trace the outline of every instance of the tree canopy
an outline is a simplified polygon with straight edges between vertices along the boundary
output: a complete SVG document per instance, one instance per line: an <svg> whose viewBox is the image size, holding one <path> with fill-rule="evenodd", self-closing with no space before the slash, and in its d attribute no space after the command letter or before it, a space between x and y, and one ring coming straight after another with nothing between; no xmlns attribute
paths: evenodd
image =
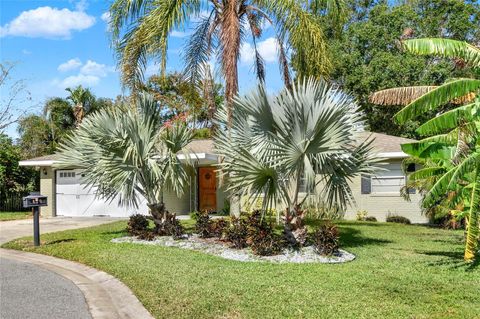
<svg viewBox="0 0 480 319"><path fill-rule="evenodd" d="M429 113L401 124L393 123L392 116L400 110L401 106L375 106L367 101L372 92L388 88L415 85L438 85L450 78L471 76L474 71L459 60L450 60L429 56L420 56L403 52L399 40L414 37L443 37L466 41L470 43L480 43L480 5L475 1L445 0L416 0L393 6L386 1L366 1L351 0L349 4L349 17L344 26L344 33L336 38L330 30L333 39L329 42L333 64L331 79L356 97L366 115L372 131L383 132L389 134L416 138L420 136L414 131L421 123L433 115ZM445 110L453 105L444 105Z"/></svg>

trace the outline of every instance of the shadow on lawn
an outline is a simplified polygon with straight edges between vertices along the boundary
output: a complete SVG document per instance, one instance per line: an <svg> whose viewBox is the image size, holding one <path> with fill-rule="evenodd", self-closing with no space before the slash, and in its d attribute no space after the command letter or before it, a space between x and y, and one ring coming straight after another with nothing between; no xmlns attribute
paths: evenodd
<svg viewBox="0 0 480 319"><path fill-rule="evenodd" d="M389 240L375 238L365 237L361 235L361 231L357 229L349 227L341 227L340 232L341 246L345 248L352 247L358 247L372 245L385 245L393 242Z"/></svg>
<svg viewBox="0 0 480 319"><path fill-rule="evenodd" d="M78 239L70 238L65 238L67 239L62 239L50 241L46 242L45 245L51 245L63 243L76 241Z"/></svg>
<svg viewBox="0 0 480 319"><path fill-rule="evenodd" d="M472 271L478 268L480 264L480 256L472 263L465 263L463 258L464 258L464 251L416 251L417 253L422 254L429 256L445 257L441 259L433 262L428 263L429 266L444 266L455 269L463 269L466 271Z"/></svg>

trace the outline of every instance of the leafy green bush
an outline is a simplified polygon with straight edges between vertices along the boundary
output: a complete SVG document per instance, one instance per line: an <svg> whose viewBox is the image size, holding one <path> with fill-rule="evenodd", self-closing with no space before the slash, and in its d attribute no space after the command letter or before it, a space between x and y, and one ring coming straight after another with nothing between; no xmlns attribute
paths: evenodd
<svg viewBox="0 0 480 319"><path fill-rule="evenodd" d="M233 247L239 249L247 247L246 237L247 239L247 229L246 220L232 216L229 224L224 233L225 237L225 240L231 242Z"/></svg>
<svg viewBox="0 0 480 319"><path fill-rule="evenodd" d="M194 132L194 139L206 139L211 138L211 129L209 128L202 128L198 129L195 129Z"/></svg>
<svg viewBox="0 0 480 319"><path fill-rule="evenodd" d="M368 213L366 210L360 210L362 211L357 211L356 216L356 220L359 221L365 221L367 217Z"/></svg>
<svg viewBox="0 0 480 319"><path fill-rule="evenodd" d="M373 216L368 216L363 220L367 221L372 222L377 222L377 219Z"/></svg>
<svg viewBox="0 0 480 319"><path fill-rule="evenodd" d="M396 215L388 215L386 219L386 222L396 223L407 224L411 224L411 221L407 218L402 216Z"/></svg>
<svg viewBox="0 0 480 319"><path fill-rule="evenodd" d="M321 225L313 235L313 245L314 249L318 254L326 256L330 256L334 254L338 253L339 247L339 233L337 228L334 224L328 223L324 223L326 224Z"/></svg>
<svg viewBox="0 0 480 319"><path fill-rule="evenodd" d="M149 222L147 218L144 215L140 214L133 214L135 215L131 215L127 224L127 228L126 229L129 235L134 236L136 236L148 230Z"/></svg>
<svg viewBox="0 0 480 319"><path fill-rule="evenodd" d="M251 248L253 253L257 255L274 255L280 253L282 249L282 243L279 237L274 234L273 229L266 221L261 215L260 211L254 211L248 216L247 221L247 235L246 242Z"/></svg>

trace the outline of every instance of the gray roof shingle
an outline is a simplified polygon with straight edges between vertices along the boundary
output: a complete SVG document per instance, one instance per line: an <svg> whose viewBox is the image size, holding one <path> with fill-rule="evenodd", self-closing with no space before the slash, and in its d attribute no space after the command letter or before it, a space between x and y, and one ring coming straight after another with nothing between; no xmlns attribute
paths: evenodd
<svg viewBox="0 0 480 319"><path fill-rule="evenodd" d="M374 149L378 152L386 153L395 152L401 152L401 144L405 143L414 142L414 140L406 138L393 136L380 133L370 132L365 131L359 134L360 137L359 144L369 137L375 138L373 145ZM199 140L194 140L187 145L187 150L192 153L201 153L214 154L213 139L197 139ZM26 160L23 162L44 161L53 160L57 159L56 154L46 155L47 156L38 157Z"/></svg>

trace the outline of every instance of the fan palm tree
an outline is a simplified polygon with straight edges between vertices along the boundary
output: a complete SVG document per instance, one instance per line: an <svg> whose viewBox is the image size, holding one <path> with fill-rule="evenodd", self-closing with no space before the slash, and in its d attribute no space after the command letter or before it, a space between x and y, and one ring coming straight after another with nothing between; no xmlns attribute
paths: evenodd
<svg viewBox="0 0 480 319"><path fill-rule="evenodd" d="M238 63L242 43L246 34L252 34L255 54L255 69L259 79L263 82L265 70L262 58L257 49L257 42L261 36L265 22L273 24L276 29L276 37L279 50L278 54L281 70L286 86L290 86L290 77L285 46L288 42L305 60L305 64L326 72L330 64L326 54L326 44L323 32L315 17L304 8L310 1L282 0L214 0L202 1L154 0L116 0L110 7L111 21L110 25L113 33L113 40L119 59L123 82L132 89L137 88L143 76L143 71L149 57L155 57L160 59L161 70L163 75L166 67L168 36L175 29L184 29L193 17L200 20L186 47L185 58L185 74L194 81L197 79L202 65L210 60L211 56L217 52L220 60L222 72L225 78L225 93L229 112L232 100L238 90ZM327 0L330 5L325 7L335 12L334 7L341 1ZM206 8L208 12L207 16L201 15L201 8ZM302 70L297 70L299 74L301 76ZM308 54L304 53L308 48Z"/></svg>
<svg viewBox="0 0 480 319"><path fill-rule="evenodd" d="M398 123L403 123L428 111L435 110L448 103L461 104L455 109L439 114L419 127L417 131L420 135L431 136L414 143L403 145L402 149L408 154L418 158L429 159L436 161L447 161L447 165L439 168L427 167L415 174L425 179L437 174L436 181L426 194L423 200L423 205L427 207L439 202L443 198L453 195L455 200L449 200L452 206L463 200L465 209L468 209L467 218L467 237L464 257L466 261L473 261L477 252L479 236L479 202L480 186L479 182L480 160L480 79L476 78L451 79L438 87L417 87L395 88L378 92L372 95L371 102L385 105L392 104L400 105L408 104L393 117ZM446 39L427 39L407 40L403 42L404 47L411 52L423 55L435 55L443 57L457 59L457 62L470 66L475 74L480 75L480 49L465 42Z"/></svg>
<svg viewBox="0 0 480 319"><path fill-rule="evenodd" d="M244 97L234 99L235 112L232 117L232 125L229 130L225 129L228 124L228 115L225 108L219 110L217 117L218 132L214 139L215 147L218 154L225 158L220 168L224 174L228 174L227 189L236 194L249 194L253 200L263 195L263 212L267 211L277 203L287 207L285 221L294 219L305 199L301 200L299 196L300 186L303 180L312 197L324 202L330 207L344 208L354 200L348 183L352 178L362 173L369 174L374 171L374 158L371 152L371 141L357 143L356 126L362 124L362 119L357 110L357 105L350 97L337 89L332 88L323 80L308 79L294 84L291 91L286 89L275 97L268 96L263 86ZM286 225L285 232L293 244L300 239Z"/></svg>
<svg viewBox="0 0 480 319"><path fill-rule="evenodd" d="M84 180L87 186L97 187L98 194L107 200L119 199L120 204L137 207L142 199L146 201L158 232L164 229L171 216L166 209L163 199L163 193L167 190L173 190L178 196L183 193L188 177L186 170L186 166L181 163L177 154L192 140L192 132L185 125L165 127L157 103L150 95L140 95L137 99L137 108L112 108L104 109L94 113L87 117L73 134L60 146L58 167L76 167L84 169Z"/></svg>
<svg viewBox="0 0 480 319"><path fill-rule="evenodd" d="M74 105L73 111L75 119L75 126L77 127L80 125L86 114L89 110L95 99L93 95L90 90L80 85L74 88L67 88L66 91L69 92L68 100L71 100Z"/></svg>

